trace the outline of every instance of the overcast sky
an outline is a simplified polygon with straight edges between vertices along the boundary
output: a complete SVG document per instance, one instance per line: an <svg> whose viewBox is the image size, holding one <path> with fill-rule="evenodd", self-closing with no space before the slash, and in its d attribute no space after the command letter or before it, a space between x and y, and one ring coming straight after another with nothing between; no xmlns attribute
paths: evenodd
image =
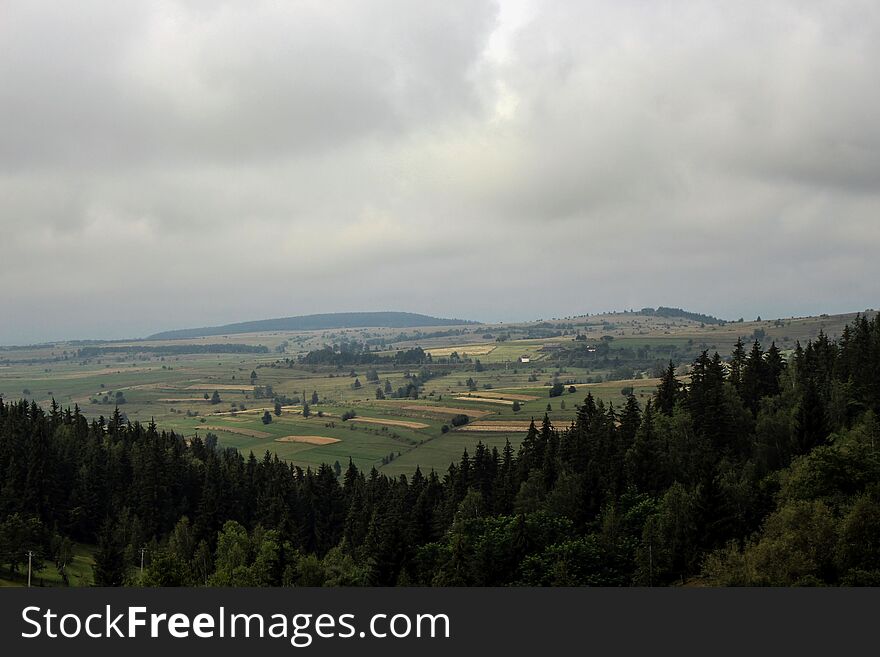
<svg viewBox="0 0 880 657"><path fill-rule="evenodd" d="M525 320L650 305L679 306L728 318L853 311L880 304L880 2L852 2L561 2L399 1L230 2L0 1L0 344L63 338L141 336L157 330L308 313L359 310L402 310L483 320Z"/></svg>

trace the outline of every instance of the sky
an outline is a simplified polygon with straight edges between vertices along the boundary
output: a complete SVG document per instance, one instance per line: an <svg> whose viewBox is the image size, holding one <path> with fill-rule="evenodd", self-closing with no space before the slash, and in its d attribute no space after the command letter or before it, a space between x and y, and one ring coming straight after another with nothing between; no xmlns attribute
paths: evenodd
<svg viewBox="0 0 880 657"><path fill-rule="evenodd" d="M370 2L4 0L0 5L0 345L59 339L137 337L160 330L320 312L398 310L487 321L516 321L660 305L681 307L730 319L849 312L877 306L880 272L880 2L862 1L688 2L636 1L581 2L374 0Z"/></svg>

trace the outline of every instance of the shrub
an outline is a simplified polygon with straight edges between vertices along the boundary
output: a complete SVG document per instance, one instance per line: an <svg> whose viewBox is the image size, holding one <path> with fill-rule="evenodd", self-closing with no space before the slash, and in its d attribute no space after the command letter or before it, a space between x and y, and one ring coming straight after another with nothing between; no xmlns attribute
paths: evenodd
<svg viewBox="0 0 880 657"><path fill-rule="evenodd" d="M459 414L452 417L450 423L455 427L463 426L469 422L469 417L464 414Z"/></svg>

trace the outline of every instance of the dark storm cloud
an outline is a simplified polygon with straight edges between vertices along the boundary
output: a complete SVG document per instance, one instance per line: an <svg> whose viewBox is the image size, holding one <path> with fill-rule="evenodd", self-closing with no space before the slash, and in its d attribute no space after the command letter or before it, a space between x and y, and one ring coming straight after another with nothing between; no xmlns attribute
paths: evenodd
<svg viewBox="0 0 880 657"><path fill-rule="evenodd" d="M643 305L680 305L729 317L855 310L876 302L880 159L879 8L872 2L674 3L402 2L6 2L0 20L0 229L2 233L0 343L59 337L136 335L163 328L311 312L391 308L505 321Z"/></svg>

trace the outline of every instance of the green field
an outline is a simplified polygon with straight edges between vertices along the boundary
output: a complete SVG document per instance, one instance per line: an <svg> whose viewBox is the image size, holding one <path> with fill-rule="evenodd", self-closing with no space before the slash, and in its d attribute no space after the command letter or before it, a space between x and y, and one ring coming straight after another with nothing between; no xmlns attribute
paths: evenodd
<svg viewBox="0 0 880 657"><path fill-rule="evenodd" d="M680 319L667 319L630 313L558 320L539 324L466 326L453 335L422 337L445 328L410 330L380 328L219 336L183 340L119 343L143 348L142 354L107 354L91 358L78 357L79 344L67 343L0 349L0 395L7 399L30 398L47 407L53 397L64 408L77 404L89 419L112 414L120 393L120 409L129 419L175 430L188 438L215 433L220 445L261 456L267 451L305 467L352 460L361 468L374 467L389 474L411 473L417 467L442 471L466 449L472 450L478 442L501 448L507 439L517 446L524 435L523 423L548 413L553 423L562 427L572 421L586 394L619 407L626 401L622 389L631 387L641 404L650 397L656 382L646 370L635 380L614 380L613 361L589 367L566 367L554 362L554 353L573 344L575 334L582 334L590 346L604 339L618 350L650 349L659 357L674 347L682 362L702 349L716 349L727 357L735 340L761 331L766 345L773 338L785 349L816 336L821 329L834 336L853 315L707 325ZM439 375L427 381L418 400L376 400L376 390L388 381L393 391L408 383L406 367L378 367L379 382L366 381L368 367L347 368L301 366L297 356L340 341L370 341L389 354L419 345L432 353ZM269 353L201 353L159 357L148 353L149 346L239 344L266 346ZM274 396L309 398L316 392L320 403L311 406L311 417L302 417L302 403L287 404L279 417L274 414ZM456 412L468 414L470 427L442 431ZM510 431L474 431L475 424L510 422ZM566 384L563 396L549 399L549 391L554 379ZM453 365L440 365L454 352L471 360ZM272 396L257 397L257 388L271 386ZM208 399L216 389L222 401L214 405ZM269 425L261 421L265 408L272 413ZM357 416L345 422L340 417L349 411ZM519 411L513 411L512 400L518 397ZM468 379L475 380L475 389L468 389ZM540 329L548 335L534 337Z"/></svg>
<svg viewBox="0 0 880 657"><path fill-rule="evenodd" d="M73 545L73 558L66 568L69 586L80 587L91 586L93 579L92 566L94 562L93 556L94 550L91 546ZM64 584L61 574L53 563L47 562L41 570L35 571L32 575L32 586L37 587L41 586L56 587ZM14 578L7 570L0 572L0 587L19 587L27 584L27 564L20 569Z"/></svg>

